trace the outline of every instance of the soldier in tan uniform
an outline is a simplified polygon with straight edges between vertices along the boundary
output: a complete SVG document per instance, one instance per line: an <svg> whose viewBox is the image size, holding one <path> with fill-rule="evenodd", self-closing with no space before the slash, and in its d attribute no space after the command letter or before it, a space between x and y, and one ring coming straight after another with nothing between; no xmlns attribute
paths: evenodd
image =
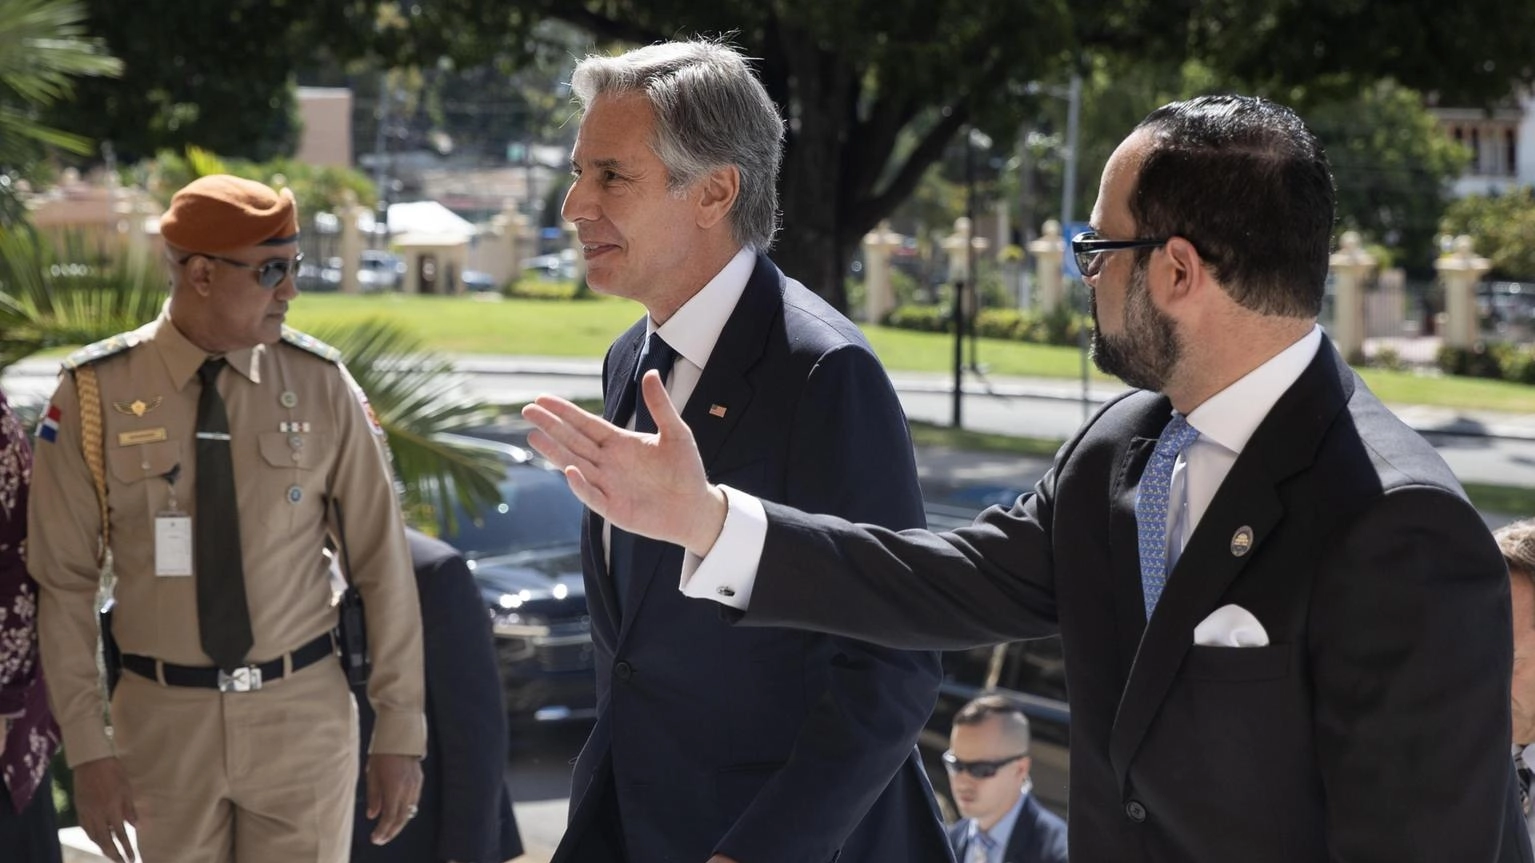
<svg viewBox="0 0 1535 863"><path fill-rule="evenodd" d="M357 748L355 708L331 636L336 622L323 547L343 519L353 581L364 601L374 670L367 692L378 717L369 752L369 816L377 818L373 841L388 842L414 813L426 740L419 613L409 556L381 432L334 349L283 326L288 303L294 299L298 225L292 195L225 175L197 179L177 194L162 222L172 295L160 319L71 356L39 429L30 514L30 570L42 588L39 625L44 666L75 782L80 823L113 860L134 857L123 824L132 823L148 862L340 861L348 857ZM116 579L113 632L123 655L121 680L110 700L109 722L97 665L98 542L106 526ZM82 440L82 398L89 398L91 372L98 383L108 520L106 525Z"/></svg>

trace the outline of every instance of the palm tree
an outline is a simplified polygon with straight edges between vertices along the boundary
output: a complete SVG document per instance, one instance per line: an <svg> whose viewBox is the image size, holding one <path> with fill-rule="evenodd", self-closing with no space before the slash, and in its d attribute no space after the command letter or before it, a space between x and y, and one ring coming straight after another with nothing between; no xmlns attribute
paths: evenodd
<svg viewBox="0 0 1535 863"><path fill-rule="evenodd" d="M118 75L122 67L120 61L107 55L102 40L86 36L82 23L88 15L83 4L69 0L0 0L0 228L24 222L24 212L13 181L26 173L46 146L82 154L91 152L91 143L82 137L42 125L36 118L36 111L70 95L72 79L77 76Z"/></svg>
<svg viewBox="0 0 1535 863"><path fill-rule="evenodd" d="M486 451L455 446L438 438L439 433L476 425L491 419L495 411L482 402L463 399L459 389L461 381L446 358L425 348L420 339L392 322L371 319L354 325L316 329L312 334L340 350L358 384L368 398L388 440L395 468L403 486L403 502L409 520L431 522L430 513L441 514L453 528L455 498L467 513L475 513L500 499L496 484L505 469L497 457Z"/></svg>
<svg viewBox="0 0 1535 863"><path fill-rule="evenodd" d="M427 522L431 513L442 513L451 520L455 500L472 513L499 499L495 482L504 470L493 455L448 444L437 438L438 433L483 422L493 413L487 404L461 399L449 361L424 348L420 339L390 322L372 321L313 334L340 349L387 435L408 516ZM157 316L166 298L165 277L154 264L95 256L78 237L65 237L60 249L25 234L0 232L0 369L39 351L87 344L137 327Z"/></svg>

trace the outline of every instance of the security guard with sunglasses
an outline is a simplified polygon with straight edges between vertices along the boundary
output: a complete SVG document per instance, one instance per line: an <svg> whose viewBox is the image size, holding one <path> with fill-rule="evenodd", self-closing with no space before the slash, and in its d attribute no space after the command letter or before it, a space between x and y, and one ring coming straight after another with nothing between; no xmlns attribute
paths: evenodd
<svg viewBox="0 0 1535 863"><path fill-rule="evenodd" d="M342 863L349 855L357 749L355 709L331 633L336 624L324 545L345 535L353 583L363 598L373 665L368 694L377 716L369 751L369 817L377 818L372 840L387 843L415 812L425 743L423 675L417 594L381 431L334 349L283 326L299 257L296 207L291 193L230 176L207 176L178 191L160 225L171 277L171 297L158 320L71 355L39 429L30 514L30 570L42 588L39 616L44 668L75 780L75 803L82 826L112 860L134 859L126 824L132 824L148 861ZM105 538L116 580L112 631L121 652L121 676L106 708L97 662L98 544Z"/></svg>
<svg viewBox="0 0 1535 863"><path fill-rule="evenodd" d="M955 715L950 736L951 747L942 755L954 800L962 819L948 830L957 863L1068 863L1067 824L1043 807L1032 794L1029 722L1020 705L1000 695L989 694L969 702Z"/></svg>

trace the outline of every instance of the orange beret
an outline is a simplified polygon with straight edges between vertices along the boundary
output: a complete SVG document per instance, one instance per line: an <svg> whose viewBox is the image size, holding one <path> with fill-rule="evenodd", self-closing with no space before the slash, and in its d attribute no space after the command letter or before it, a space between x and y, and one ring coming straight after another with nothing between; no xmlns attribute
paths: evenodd
<svg viewBox="0 0 1535 863"><path fill-rule="evenodd" d="M190 252L221 253L253 246L282 244L295 241L299 233L296 206L292 193L286 187L279 192L261 183L228 175L208 175L195 180L176 193L160 224L161 235L166 242Z"/></svg>

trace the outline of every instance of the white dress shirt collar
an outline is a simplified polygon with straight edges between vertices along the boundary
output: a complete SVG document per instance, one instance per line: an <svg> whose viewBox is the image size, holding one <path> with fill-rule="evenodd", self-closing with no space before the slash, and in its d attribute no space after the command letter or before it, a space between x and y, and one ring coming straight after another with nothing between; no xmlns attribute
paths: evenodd
<svg viewBox="0 0 1535 863"><path fill-rule="evenodd" d="M1322 329L1317 326L1299 340L1204 402L1188 415L1187 420L1200 434L1201 440L1216 443L1234 453L1241 453L1250 438L1278 400L1298 379L1314 358L1321 343Z"/></svg>
<svg viewBox="0 0 1535 863"><path fill-rule="evenodd" d="M659 328L647 317L647 336L659 330L662 338L684 359L700 370L705 366L725 325L736 306L755 267L756 252L745 246L697 293L685 303Z"/></svg>
<svg viewBox="0 0 1535 863"><path fill-rule="evenodd" d="M971 818L969 830L969 841L973 843L979 841L982 833L991 840L989 860L999 863L1005 859L1005 853L1025 802L1032 789L1032 779L1026 779L1018 798L1008 812L988 831L982 831L977 821Z"/></svg>

